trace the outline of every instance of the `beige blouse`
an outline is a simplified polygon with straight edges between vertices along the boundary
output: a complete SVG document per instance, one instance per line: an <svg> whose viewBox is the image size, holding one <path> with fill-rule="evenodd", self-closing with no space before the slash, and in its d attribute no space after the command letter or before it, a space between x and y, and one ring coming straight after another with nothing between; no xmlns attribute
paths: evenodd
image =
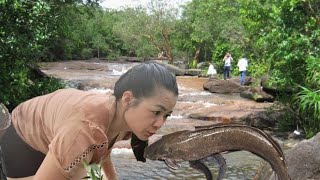
<svg viewBox="0 0 320 180"><path fill-rule="evenodd" d="M128 139L131 135L124 122L112 122L114 115L114 106L115 100L114 96L109 96L105 94L78 90L74 89L62 89L49 94L33 98L21 104L14 109L12 113L12 121L18 135L28 144L35 149L45 154L49 151L53 154L57 166L62 174L70 179L80 168L83 168L83 160L90 163L99 163L104 156L109 156L110 151L107 150L117 141L123 139Z"/></svg>

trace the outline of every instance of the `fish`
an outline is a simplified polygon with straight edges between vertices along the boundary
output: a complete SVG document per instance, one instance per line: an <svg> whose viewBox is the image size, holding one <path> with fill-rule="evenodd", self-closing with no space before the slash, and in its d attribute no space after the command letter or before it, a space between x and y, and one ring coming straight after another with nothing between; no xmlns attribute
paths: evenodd
<svg viewBox="0 0 320 180"><path fill-rule="evenodd" d="M248 151L262 158L270 164L273 170L277 175L280 180L289 180L291 179L288 172L284 154L278 143L268 134L257 128L249 126L237 124L219 124L217 125L213 125L197 127L192 131L188 130L178 131L162 136L162 138L145 148L144 157L151 160L161 160L178 163L179 162L187 161L191 162L196 161L221 153L226 152L230 153L230 152L243 150Z"/></svg>

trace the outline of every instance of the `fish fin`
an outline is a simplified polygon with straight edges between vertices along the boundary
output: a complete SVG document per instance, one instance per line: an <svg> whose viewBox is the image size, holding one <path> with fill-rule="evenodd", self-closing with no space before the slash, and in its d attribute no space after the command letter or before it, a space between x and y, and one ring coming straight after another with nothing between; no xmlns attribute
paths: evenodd
<svg viewBox="0 0 320 180"><path fill-rule="evenodd" d="M220 180L221 179L224 177L227 167L225 159L223 158L221 154L216 154L212 155L212 156L215 160L217 163L219 168L219 172L217 178L218 179Z"/></svg>
<svg viewBox="0 0 320 180"><path fill-rule="evenodd" d="M176 170L180 168L182 166L175 161L176 160L168 159L163 160L165 161L166 165L172 169Z"/></svg>
<svg viewBox="0 0 320 180"><path fill-rule="evenodd" d="M203 163L199 160L194 160L196 161L189 161L190 167L191 167L205 174L207 180L212 180L213 178L212 179L212 174L209 168Z"/></svg>
<svg viewBox="0 0 320 180"><path fill-rule="evenodd" d="M213 162L218 165L219 170L218 171L217 179L223 179L224 176L226 172L227 167L225 159L223 157L220 153L218 153L207 157L200 160L203 163L205 161Z"/></svg>

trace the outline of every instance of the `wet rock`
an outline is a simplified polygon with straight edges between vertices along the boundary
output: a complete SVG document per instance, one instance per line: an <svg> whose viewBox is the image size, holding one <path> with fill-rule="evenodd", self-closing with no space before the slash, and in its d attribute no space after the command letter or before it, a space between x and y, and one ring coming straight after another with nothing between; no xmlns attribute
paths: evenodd
<svg viewBox="0 0 320 180"><path fill-rule="evenodd" d="M66 88L73 88L81 90L84 90L85 89L85 85L81 82L77 81L67 81L64 83L68 84L66 86Z"/></svg>
<svg viewBox="0 0 320 180"><path fill-rule="evenodd" d="M224 114L212 112L203 112L193 113L189 114L189 118L207 121L211 121L215 123L224 123L222 124L234 123L247 125L255 127L262 129L269 128L274 128L278 122L279 117L283 114L281 112L273 111L275 112L270 112L266 110L262 110L250 112L246 111L240 112L235 112L233 109L233 112L230 108L229 113L231 114Z"/></svg>
<svg viewBox="0 0 320 180"><path fill-rule="evenodd" d="M135 57L121 56L117 58L118 61L122 61L133 62L142 62L143 60L143 58Z"/></svg>
<svg viewBox="0 0 320 180"><path fill-rule="evenodd" d="M247 88L242 86L232 81L228 80L224 80L213 78L209 78L209 80L203 84L204 91L205 90L207 90L213 93L220 93L224 94L229 93L239 93L245 90Z"/></svg>
<svg viewBox="0 0 320 180"><path fill-rule="evenodd" d="M257 102L274 102L275 98L272 95L268 94L265 92L259 87L254 87L256 88L250 88L240 93L240 96L244 98L255 100Z"/></svg>
<svg viewBox="0 0 320 180"><path fill-rule="evenodd" d="M223 124L231 123L232 119L231 117L221 116L211 116L205 113L193 113L189 115L190 118L195 119L210 121L213 121L217 123L225 123Z"/></svg>
<svg viewBox="0 0 320 180"><path fill-rule="evenodd" d="M283 117L283 113L284 112L272 110L274 111L270 111L264 110L266 111L257 111L252 113L247 116L242 118L243 121L247 123L244 124L248 125L260 128L260 129L269 128L275 127L279 120L282 115Z"/></svg>

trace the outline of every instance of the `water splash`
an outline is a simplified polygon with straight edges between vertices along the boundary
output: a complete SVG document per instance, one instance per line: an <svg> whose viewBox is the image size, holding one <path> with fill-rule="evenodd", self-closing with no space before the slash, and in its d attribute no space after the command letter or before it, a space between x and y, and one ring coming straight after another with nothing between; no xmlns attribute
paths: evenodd
<svg viewBox="0 0 320 180"><path fill-rule="evenodd" d="M132 149L124 148L113 148L111 154L117 155L120 154L133 154L133 153Z"/></svg>
<svg viewBox="0 0 320 180"><path fill-rule="evenodd" d="M172 115L168 117L169 121L171 119L182 119L184 117L180 114L176 115Z"/></svg>
<svg viewBox="0 0 320 180"><path fill-rule="evenodd" d="M110 94L108 93L112 94L113 92L113 90L112 89L100 88L92 88L94 89L89 89L88 91L101 93L106 94Z"/></svg>

